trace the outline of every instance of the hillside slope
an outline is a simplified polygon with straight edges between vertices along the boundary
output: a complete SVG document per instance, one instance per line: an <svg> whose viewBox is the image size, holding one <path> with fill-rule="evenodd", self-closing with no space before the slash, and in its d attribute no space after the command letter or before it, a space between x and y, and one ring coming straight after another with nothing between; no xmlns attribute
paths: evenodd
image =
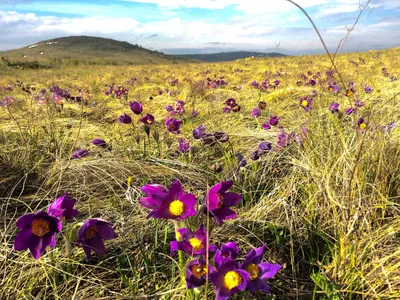
<svg viewBox="0 0 400 300"><path fill-rule="evenodd" d="M272 53L265 53L245 51L237 51L235 52L225 52L209 54L192 54L176 55L177 57L182 58L194 59L206 62L214 62L233 61L238 59L242 59L250 57L285 57L286 55L279 53L274 52Z"/></svg>

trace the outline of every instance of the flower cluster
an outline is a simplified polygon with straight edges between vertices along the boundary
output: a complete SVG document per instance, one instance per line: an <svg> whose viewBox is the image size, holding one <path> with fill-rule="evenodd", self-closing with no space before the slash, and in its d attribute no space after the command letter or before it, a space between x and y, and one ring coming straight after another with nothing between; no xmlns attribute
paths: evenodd
<svg viewBox="0 0 400 300"><path fill-rule="evenodd" d="M235 99L231 98L230 98L225 101L226 108L223 108L223 112L226 113L230 113L231 111L235 112L239 112L241 108L240 105L238 105Z"/></svg>

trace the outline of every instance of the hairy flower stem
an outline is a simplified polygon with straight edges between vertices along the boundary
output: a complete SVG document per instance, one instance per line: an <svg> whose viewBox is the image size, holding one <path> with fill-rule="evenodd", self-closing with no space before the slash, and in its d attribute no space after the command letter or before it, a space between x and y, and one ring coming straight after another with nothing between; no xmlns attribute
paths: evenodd
<svg viewBox="0 0 400 300"><path fill-rule="evenodd" d="M184 285L185 281L185 263L182 251L178 251L178 256L179 268L181 280L181 284ZM181 227L181 222L177 221L174 221L175 231L175 238L178 242L180 240L180 236L178 232L178 231Z"/></svg>

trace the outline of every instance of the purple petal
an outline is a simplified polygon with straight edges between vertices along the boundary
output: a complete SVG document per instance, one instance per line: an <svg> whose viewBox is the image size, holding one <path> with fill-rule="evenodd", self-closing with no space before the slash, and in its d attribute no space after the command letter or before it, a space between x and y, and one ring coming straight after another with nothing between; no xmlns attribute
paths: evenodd
<svg viewBox="0 0 400 300"><path fill-rule="evenodd" d="M86 241L87 246L91 248L92 250L101 255L103 255L105 252L105 248L104 243L101 237L100 236L96 236L92 238L87 240Z"/></svg>
<svg viewBox="0 0 400 300"><path fill-rule="evenodd" d="M258 266L261 270L262 275L259 277L264 280L273 278L276 274L282 267L281 265L277 264L273 264L266 262L259 264Z"/></svg>
<svg viewBox="0 0 400 300"><path fill-rule="evenodd" d="M28 226L19 231L15 239L14 244L14 248L15 250L20 251L24 250L30 247L30 246L33 241L31 241L33 237L33 234L30 228Z"/></svg>
<svg viewBox="0 0 400 300"><path fill-rule="evenodd" d="M227 207L220 207L222 208L218 208L212 211L212 213L214 216L216 220L218 225L221 226L225 220L233 219L237 217L237 214L231 209Z"/></svg>
<svg viewBox="0 0 400 300"><path fill-rule="evenodd" d="M219 198L217 194L221 188L222 187L222 183L221 182L211 187L207 194L207 205L208 209L212 211L213 210L217 209L217 208L219 204Z"/></svg>
<svg viewBox="0 0 400 300"><path fill-rule="evenodd" d="M33 213L29 214L27 214L23 216L22 216L17 220L16 224L17 228L23 229L26 225L30 225L32 222L34 218L35 214Z"/></svg>
<svg viewBox="0 0 400 300"><path fill-rule="evenodd" d="M247 288L251 294L252 295L257 291L261 291L266 293L270 293L270 286L260 278L258 278L254 280L249 280L247 283Z"/></svg>
<svg viewBox="0 0 400 300"><path fill-rule="evenodd" d="M97 224L98 233L101 238L105 240L109 240L117 238L118 236L113 229L109 223L103 221L99 221Z"/></svg>
<svg viewBox="0 0 400 300"><path fill-rule="evenodd" d="M226 192L228 193L224 193L223 196L224 199L223 204L225 206L235 206L242 200L242 196L240 194L232 192Z"/></svg>

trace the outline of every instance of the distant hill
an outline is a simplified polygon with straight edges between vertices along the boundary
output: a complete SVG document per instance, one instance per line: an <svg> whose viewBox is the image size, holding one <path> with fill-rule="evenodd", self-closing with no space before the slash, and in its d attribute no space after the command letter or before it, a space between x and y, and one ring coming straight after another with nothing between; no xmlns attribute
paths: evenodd
<svg viewBox="0 0 400 300"><path fill-rule="evenodd" d="M146 64L166 64L184 62L191 62L190 58L166 55L161 52L148 50L138 45L134 45L127 42L123 42L110 39L96 37L82 36L72 36L53 39L40 42L20 49L6 51L0 53L4 62L10 66L37 67L43 67L61 64L73 65L86 64L100 64L123 65Z"/></svg>
<svg viewBox="0 0 400 300"><path fill-rule="evenodd" d="M285 57L286 55L274 52L272 53L248 52L250 51L237 51L235 52L226 52L210 54L192 54L176 55L176 57L192 59L194 59L206 62L215 62L232 61L245 58L252 57Z"/></svg>

